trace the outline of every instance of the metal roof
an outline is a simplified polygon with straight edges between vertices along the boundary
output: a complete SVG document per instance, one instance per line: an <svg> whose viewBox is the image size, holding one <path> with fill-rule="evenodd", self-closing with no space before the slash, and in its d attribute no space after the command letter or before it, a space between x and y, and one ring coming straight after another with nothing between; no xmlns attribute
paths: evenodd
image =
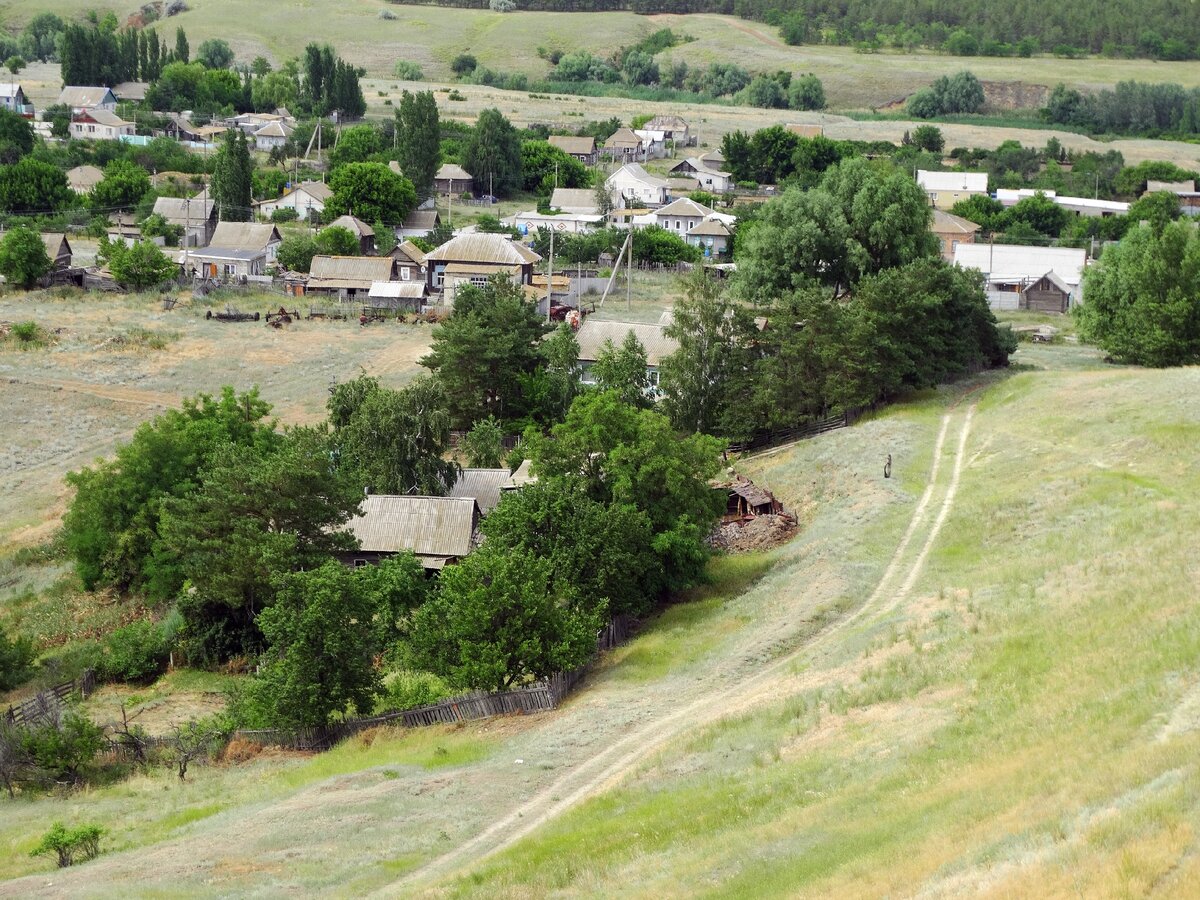
<svg viewBox="0 0 1200 900"><path fill-rule="evenodd" d="M631 129L627 127L621 127L605 140L605 146L610 148L617 147L629 147L640 148L642 144L641 138Z"/></svg>
<svg viewBox="0 0 1200 900"><path fill-rule="evenodd" d="M579 137L573 136L551 135L547 139L550 144L568 154L577 155L589 155L595 152L595 139L591 137Z"/></svg>
<svg viewBox="0 0 1200 900"><path fill-rule="evenodd" d="M596 320L593 316L584 320L576 335L580 350L579 357L580 361L595 362L606 340L610 341L618 349L631 331L646 351L648 365L658 366L663 359L679 349L677 341L667 336L663 325Z"/></svg>
<svg viewBox="0 0 1200 900"><path fill-rule="evenodd" d="M451 163L444 163L438 170L435 176L435 180L473 181L473 176L459 165Z"/></svg>
<svg viewBox="0 0 1200 900"><path fill-rule="evenodd" d="M88 107L78 114L78 118L73 118L72 122L83 121L89 119L101 125L118 128L132 125L135 123L127 122L114 113L102 107Z"/></svg>
<svg viewBox="0 0 1200 900"><path fill-rule="evenodd" d="M78 193L85 193L89 191L104 178L103 170L91 165L81 165L67 171L66 176L70 187Z"/></svg>
<svg viewBox="0 0 1200 900"><path fill-rule="evenodd" d="M104 102L115 102L116 98L108 87L100 86L67 86L62 89L58 99L58 105L65 105L75 108L85 108L97 106Z"/></svg>
<svg viewBox="0 0 1200 900"><path fill-rule="evenodd" d="M508 266L500 264L482 263L449 263L444 268L444 275L482 275L489 276L500 273L520 274L521 266Z"/></svg>
<svg viewBox="0 0 1200 900"><path fill-rule="evenodd" d="M373 237L375 233L373 227L361 220L349 214L341 216L329 223L328 227L339 227L347 229L360 238L367 236Z"/></svg>
<svg viewBox="0 0 1200 900"><path fill-rule="evenodd" d="M988 274L992 281L1021 280L1037 280L1051 271L1073 288L1079 286L1087 256L1084 249L1042 247L1018 245L960 244L955 248L954 263L964 268L973 268Z"/></svg>
<svg viewBox="0 0 1200 900"><path fill-rule="evenodd" d="M917 177L918 184L928 191L968 191L986 193L988 186L988 173L950 172L937 172L922 170L918 170Z"/></svg>
<svg viewBox="0 0 1200 900"><path fill-rule="evenodd" d="M425 281L380 281L372 283L369 294L369 299L419 299L424 296L425 288Z"/></svg>
<svg viewBox="0 0 1200 900"><path fill-rule="evenodd" d="M598 210L595 191L591 189L580 189L556 188L552 194L549 206L570 212L576 212L585 214L596 213Z"/></svg>
<svg viewBox="0 0 1200 900"><path fill-rule="evenodd" d="M725 224L718 220L712 219L708 219L699 223L688 231L688 236L720 236L727 237L731 234L730 230Z"/></svg>
<svg viewBox="0 0 1200 900"><path fill-rule="evenodd" d="M362 503L362 514L347 522L347 529L359 540L362 551L391 553L409 550L422 557L464 557L471 551L478 513L476 501L468 497L436 497L426 496L368 495Z"/></svg>
<svg viewBox="0 0 1200 900"><path fill-rule="evenodd" d="M404 220L401 227L406 230L421 230L427 232L434 230L440 222L439 212L435 209L415 209Z"/></svg>
<svg viewBox="0 0 1200 900"><path fill-rule="evenodd" d="M215 202L211 199L191 199L167 197L159 197L154 202L153 213L160 215L170 224L177 225L185 225L189 224L201 225L206 220L211 217L215 208Z"/></svg>
<svg viewBox="0 0 1200 900"><path fill-rule="evenodd" d="M265 247L248 249L233 247L221 247L209 245L210 246L197 249L193 249L188 252L191 260L242 261L252 261L265 258L267 252ZM182 262L184 254L180 253L180 261Z"/></svg>
<svg viewBox="0 0 1200 900"><path fill-rule="evenodd" d="M934 209L932 229L935 233L953 233L972 234L979 231L981 226L966 219L938 209Z"/></svg>
<svg viewBox="0 0 1200 900"><path fill-rule="evenodd" d="M282 239L276 225L265 223L239 222L223 222L218 223L209 242L209 247L251 250L261 250L273 243L280 243Z"/></svg>
<svg viewBox="0 0 1200 900"><path fill-rule="evenodd" d="M512 482L509 468L466 468L461 471L453 487L448 491L448 496L458 498L471 498L475 500L482 514L490 512L498 503L503 489Z"/></svg>
<svg viewBox="0 0 1200 900"><path fill-rule="evenodd" d="M731 177L731 173L715 168L710 164L701 158L697 157L690 157L680 162L669 170L671 174L690 171L693 172L727 178Z"/></svg>
<svg viewBox="0 0 1200 900"><path fill-rule="evenodd" d="M685 197L677 199L655 211L655 216L676 216L706 218L713 215L716 211Z"/></svg>
<svg viewBox="0 0 1200 900"><path fill-rule="evenodd" d="M286 138L291 135L294 129L280 121L272 121L265 124L253 132L253 137L279 137Z"/></svg>
<svg viewBox="0 0 1200 900"><path fill-rule="evenodd" d="M379 257L335 256L318 255L313 257L310 269L309 287L352 287L369 289L374 282L391 280L394 261L390 256Z"/></svg>
<svg viewBox="0 0 1200 900"><path fill-rule="evenodd" d="M410 241L406 240L397 245L392 251L390 256L398 261L402 261L406 260L418 266L425 266L426 256L420 248Z"/></svg>
<svg viewBox="0 0 1200 900"><path fill-rule="evenodd" d="M611 175L606 181L606 185L611 185L618 177L622 175L650 186L664 188L668 186L667 180L650 174L638 163L627 163Z"/></svg>
<svg viewBox="0 0 1200 900"><path fill-rule="evenodd" d="M458 236L431 251L426 257L427 261L447 261L471 263L484 263L496 265L521 265L541 261L540 255L502 235L487 233L471 233Z"/></svg>

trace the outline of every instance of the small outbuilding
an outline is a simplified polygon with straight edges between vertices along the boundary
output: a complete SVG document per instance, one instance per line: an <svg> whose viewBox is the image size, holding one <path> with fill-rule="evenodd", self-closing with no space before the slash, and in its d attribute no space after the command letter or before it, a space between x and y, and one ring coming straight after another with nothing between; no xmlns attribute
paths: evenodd
<svg viewBox="0 0 1200 900"><path fill-rule="evenodd" d="M397 495L369 495L363 501L361 514L347 522L347 530L359 540L359 550L340 552L339 557L344 563L358 567L376 563L405 551L412 551L426 570L439 570L466 557L474 547L480 515L478 503L472 497L444 497Z"/></svg>

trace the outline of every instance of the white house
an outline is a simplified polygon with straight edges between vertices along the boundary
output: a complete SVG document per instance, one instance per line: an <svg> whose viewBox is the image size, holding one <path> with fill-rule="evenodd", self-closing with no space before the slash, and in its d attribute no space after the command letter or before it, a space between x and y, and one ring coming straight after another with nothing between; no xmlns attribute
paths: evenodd
<svg viewBox="0 0 1200 900"><path fill-rule="evenodd" d="M655 224L682 237L702 222L717 215L711 208L685 197L675 200L652 213Z"/></svg>
<svg viewBox="0 0 1200 900"><path fill-rule="evenodd" d="M665 132L644 128L635 130L634 134L641 140L641 156L642 160L664 158L667 154L667 137Z"/></svg>
<svg viewBox="0 0 1200 900"><path fill-rule="evenodd" d="M1081 300L1082 275L1088 258L1084 249L1014 245L961 243L954 249L954 263L960 267L975 269L983 273L989 304L996 309L1030 308L1031 293L1040 295L1048 291L1059 294L1063 311ZM1035 308L1043 307L1035 301Z"/></svg>
<svg viewBox="0 0 1200 900"><path fill-rule="evenodd" d="M605 217L597 213L588 214L572 213L565 213L557 215L545 214L533 210L515 214L502 220L503 224L516 228L524 235L536 234L539 229L544 228L562 234L579 234L604 226Z"/></svg>
<svg viewBox="0 0 1200 900"><path fill-rule="evenodd" d="M686 177L695 180L701 189L716 193L722 193L728 191L733 185L732 173L721 170L703 159L698 157L692 157L681 162L668 171L670 175Z"/></svg>
<svg viewBox="0 0 1200 900"><path fill-rule="evenodd" d="M712 257L721 255L727 252L732 238L732 231L726 224L715 219L709 219L700 223L687 232L685 238L686 242L702 249L706 257Z"/></svg>
<svg viewBox="0 0 1200 900"><path fill-rule="evenodd" d="M284 146L295 129L281 120L267 122L252 133L256 149L260 151L269 151L275 148Z"/></svg>
<svg viewBox="0 0 1200 900"><path fill-rule="evenodd" d="M135 132L134 124L123 120L113 112L101 107L97 107L83 110L73 115L70 127L71 138L90 140L119 140L125 136L132 136Z"/></svg>
<svg viewBox="0 0 1200 900"><path fill-rule="evenodd" d="M92 109L102 109L114 113L118 101L112 90L102 86L67 86L62 89L57 104L68 106L73 114Z"/></svg>
<svg viewBox="0 0 1200 900"><path fill-rule="evenodd" d="M988 191L988 177L987 173L937 172L918 170L917 177L918 184L924 189L934 207L941 209L949 209L957 203L978 195L986 195Z"/></svg>
<svg viewBox="0 0 1200 900"><path fill-rule="evenodd" d="M626 163L606 180L605 185L613 195L620 197L622 205L629 207L661 207L667 203L667 180L651 175L638 163Z"/></svg>
<svg viewBox="0 0 1200 900"><path fill-rule="evenodd" d="M665 334L665 326L656 324L602 321L589 317L584 319L576 334L579 350L580 379L583 384L595 384L596 380L592 370L607 340L617 349L631 332L645 350L647 359L648 395L655 397L659 395L659 368L663 359L678 350L678 342Z"/></svg>
<svg viewBox="0 0 1200 900"><path fill-rule="evenodd" d="M268 219L276 210L287 208L295 209L299 219L304 220L314 214L319 215L323 212L326 203L332 196L332 191L326 183L318 181L306 181L298 184L279 197L256 203L257 214Z"/></svg>

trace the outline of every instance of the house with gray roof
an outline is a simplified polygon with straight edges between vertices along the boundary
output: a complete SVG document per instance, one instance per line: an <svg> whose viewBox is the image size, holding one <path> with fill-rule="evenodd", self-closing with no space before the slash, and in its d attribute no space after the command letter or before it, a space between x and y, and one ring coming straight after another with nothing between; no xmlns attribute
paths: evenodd
<svg viewBox="0 0 1200 900"><path fill-rule="evenodd" d="M395 262L391 256L331 256L319 255L313 257L307 281L306 292L334 295L343 300L363 300L368 298L374 286L380 282L394 281Z"/></svg>
<svg viewBox="0 0 1200 900"><path fill-rule="evenodd" d="M475 189L474 177L461 166L451 163L445 163L438 169L434 179L434 189L436 193L443 196L452 194L473 193Z"/></svg>
<svg viewBox="0 0 1200 900"><path fill-rule="evenodd" d="M25 94L21 85L17 83L5 82L0 82L0 106L25 118L32 119L35 114L34 107Z"/></svg>
<svg viewBox="0 0 1200 900"><path fill-rule="evenodd" d="M268 223L240 222L223 221L218 223L209 242L210 247L226 249L261 250L269 262L274 261L279 246L282 242L281 234L275 225Z"/></svg>
<svg viewBox="0 0 1200 900"><path fill-rule="evenodd" d="M596 361L609 342L618 349L631 332L645 350L647 359L648 396L659 397L659 368L663 359L678 350L678 342L666 334L665 325L598 320L589 316L582 323L576 333L579 349L580 381L585 384L595 384L596 380L592 370Z"/></svg>
<svg viewBox="0 0 1200 900"><path fill-rule="evenodd" d="M550 135L547 140L550 145L559 149L586 165L594 165L597 160L597 151L595 139L591 136L583 137L556 135Z"/></svg>
<svg viewBox="0 0 1200 900"><path fill-rule="evenodd" d="M397 495L369 495L362 501L361 512L347 523L346 528L359 542L359 550L341 552L338 557L346 564L356 567L374 564L403 552L413 552L425 570L439 570L462 559L474 549L480 514L479 506L472 497L444 497Z"/></svg>
<svg viewBox="0 0 1200 900"><path fill-rule="evenodd" d="M326 228L339 227L351 232L359 242L359 252L363 255L369 255L375 251L375 232L372 226L352 215L347 214L339 217L328 224Z"/></svg>
<svg viewBox="0 0 1200 900"><path fill-rule="evenodd" d="M534 265L541 260L541 255L501 234L476 232L457 236L425 256L427 282L430 293L441 293L443 303L453 306L455 291L464 284L485 285L489 278L498 275L519 284L530 285Z"/></svg>
<svg viewBox="0 0 1200 900"><path fill-rule="evenodd" d="M102 86L67 86L62 89L56 105L65 105L71 109L72 114L77 114L86 110L99 109L115 112L118 99L110 88Z"/></svg>
<svg viewBox="0 0 1200 900"><path fill-rule="evenodd" d="M155 200L153 213L162 216L168 224L174 225L184 229L180 246L189 247L205 246L209 244L217 224L217 210L215 202L210 198L198 196L191 198L160 197Z"/></svg>
<svg viewBox="0 0 1200 900"><path fill-rule="evenodd" d="M92 165L81 165L67 171L66 175L69 187L77 194L87 194L104 179L104 172L99 168Z"/></svg>
<svg viewBox="0 0 1200 900"><path fill-rule="evenodd" d="M667 203L668 184L665 179L651 175L637 162L629 162L609 176L605 183L606 188L615 196L620 198L621 204L628 208L657 208Z"/></svg>

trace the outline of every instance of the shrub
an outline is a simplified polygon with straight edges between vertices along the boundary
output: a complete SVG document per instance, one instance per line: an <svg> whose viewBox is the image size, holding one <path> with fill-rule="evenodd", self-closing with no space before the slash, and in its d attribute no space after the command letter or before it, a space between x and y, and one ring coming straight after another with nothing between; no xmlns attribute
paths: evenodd
<svg viewBox="0 0 1200 900"><path fill-rule="evenodd" d="M23 748L42 775L53 781L68 781L75 783L80 782L83 767L92 760L104 744L103 730L77 711L69 710L57 721L51 721L27 731L22 740Z"/></svg>
<svg viewBox="0 0 1200 900"><path fill-rule="evenodd" d="M420 66L415 63L403 60L396 62L394 69L394 74L396 78L409 81L420 81L424 79L424 73Z"/></svg>
<svg viewBox="0 0 1200 900"><path fill-rule="evenodd" d="M468 75L474 71L478 65L476 58L472 55L463 53L455 57L451 63L451 68L454 73L459 76L463 76Z"/></svg>
<svg viewBox="0 0 1200 900"><path fill-rule="evenodd" d="M168 660L169 647L158 624L144 620L119 628L106 639L99 665L101 676L108 680L142 683L148 682L163 671Z"/></svg>
<svg viewBox="0 0 1200 900"><path fill-rule="evenodd" d="M10 333L12 342L22 349L45 346L48 342L48 336L44 329L34 321L25 321L13 324Z"/></svg>
<svg viewBox="0 0 1200 900"><path fill-rule="evenodd" d="M389 21L396 20L397 16L391 11L387 9L381 9L378 14L378 18Z"/></svg>
<svg viewBox="0 0 1200 900"><path fill-rule="evenodd" d="M43 837L38 846L31 851L31 856L38 856L52 852L56 853L59 868L72 865L77 861L87 861L95 858L100 853L99 842L105 831L100 825L89 824L68 830L61 822L55 822L51 828Z"/></svg>
<svg viewBox="0 0 1200 900"><path fill-rule="evenodd" d="M379 710L404 710L437 703L452 696L454 692L441 677L428 672L407 670L401 670L390 675L385 681L385 689L378 705Z"/></svg>
<svg viewBox="0 0 1200 900"><path fill-rule="evenodd" d="M295 221L299 218L298 211L293 207L279 207L272 212L270 220L274 223L281 223Z"/></svg>
<svg viewBox="0 0 1200 900"><path fill-rule="evenodd" d="M31 639L18 635L11 640L0 627L0 691L11 690L28 680L33 674L33 661L36 655Z"/></svg>

